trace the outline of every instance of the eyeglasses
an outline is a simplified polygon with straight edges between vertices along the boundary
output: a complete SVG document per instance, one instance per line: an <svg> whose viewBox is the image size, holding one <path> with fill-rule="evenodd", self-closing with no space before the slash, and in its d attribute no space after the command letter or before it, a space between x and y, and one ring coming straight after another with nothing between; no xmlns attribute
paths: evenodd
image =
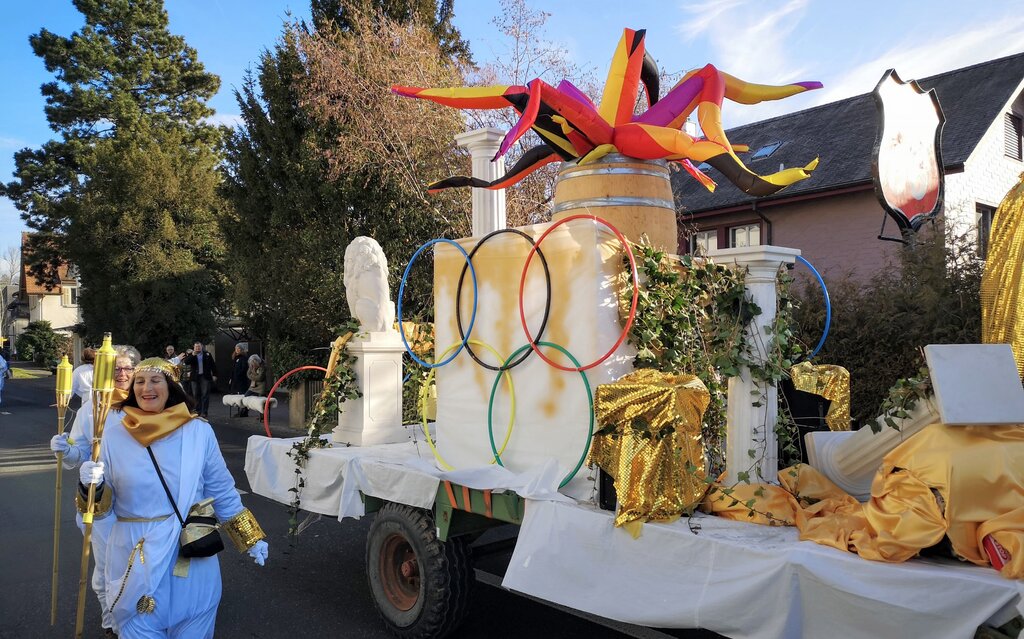
<svg viewBox="0 0 1024 639"><path fill-rule="evenodd" d="M134 367L116 367L114 370L116 374L119 373L131 373L134 371Z"/></svg>

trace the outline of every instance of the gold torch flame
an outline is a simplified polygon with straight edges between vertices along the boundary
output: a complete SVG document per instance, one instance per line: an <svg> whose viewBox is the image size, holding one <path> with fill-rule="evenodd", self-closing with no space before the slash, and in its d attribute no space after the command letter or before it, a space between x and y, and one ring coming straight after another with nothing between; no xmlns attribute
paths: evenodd
<svg viewBox="0 0 1024 639"><path fill-rule="evenodd" d="M116 354L113 348L111 335L108 331L104 336L101 348L97 351L94 363L93 392L93 436L91 456L92 461L98 461L105 420L110 407L114 386L114 369ZM92 528L94 516L96 485L91 483L88 488L87 506L82 516L84 527L83 545L79 586L75 633L76 639L81 639L83 630L85 601L85 593L91 547Z"/></svg>
<svg viewBox="0 0 1024 639"><path fill-rule="evenodd" d="M56 480L55 489L52 580L51 587L51 626L55 625L57 604L58 584L59 539L60 527L63 453L57 453L57 459ZM64 430L65 416L71 396L72 386L72 367L65 353L58 365L56 373L56 381L57 435L62 434Z"/></svg>

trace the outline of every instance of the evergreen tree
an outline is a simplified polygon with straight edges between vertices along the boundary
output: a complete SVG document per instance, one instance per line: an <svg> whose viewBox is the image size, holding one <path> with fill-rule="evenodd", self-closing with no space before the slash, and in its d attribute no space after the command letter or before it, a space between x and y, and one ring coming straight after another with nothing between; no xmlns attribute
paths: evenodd
<svg viewBox="0 0 1024 639"><path fill-rule="evenodd" d="M13 199L29 226L37 230L32 243L32 274L48 282L62 260L77 265L83 285L83 317L89 337L111 329L118 341L132 342L143 351L155 351L168 340L187 340L212 331L215 303L220 296L217 179L218 130L203 120L214 113L206 104L219 88L219 78L207 72L182 37L171 35L162 0L73 0L86 24L68 38L44 29L30 37L30 45L56 79L43 85L48 122L59 137L36 149L22 149L15 154L15 180L3 186L2 193Z"/></svg>
<svg viewBox="0 0 1024 639"><path fill-rule="evenodd" d="M399 102L377 78L363 89L350 88L336 68L322 65L340 52L347 52L336 61L365 79L375 75L396 78L393 68L382 74L381 64L401 65L390 56L371 54L378 42L397 32L417 34L403 60L419 56L439 68L452 68L451 59L441 52L433 32L419 24L410 28L380 14L352 13L344 29L336 29L324 17L323 3L314 3L314 18L324 32L312 32L304 25L290 25L275 48L262 54L256 69L236 94L244 123L228 138L224 194L234 207L223 228L228 255L232 300L255 334L268 341L271 363L280 372L311 361L311 349L326 345L349 315L342 280L344 249L358 234L377 238L390 260L392 293L396 293L404 262L421 242L432 237L464 235L468 230L467 193L426 199L423 189L427 177L416 172L419 156L400 153L404 168L400 176L392 164L371 161L382 156L378 139L432 138L434 146L419 155L452 156L451 136L462 129L458 114L434 110L442 125L420 118L390 121L382 99L415 106L414 101ZM430 316L432 295L430 260L425 255L405 296L406 318ZM379 126L371 132L355 121L322 112L326 103L348 105L363 115L379 114ZM437 168L440 159L422 163L424 173L438 175L453 167ZM360 68L349 56L365 56L376 69ZM345 89L324 85L324 78L339 80ZM356 165L337 163L340 156L359 159ZM378 31L360 35L372 19ZM310 96L320 91L320 99L313 101Z"/></svg>

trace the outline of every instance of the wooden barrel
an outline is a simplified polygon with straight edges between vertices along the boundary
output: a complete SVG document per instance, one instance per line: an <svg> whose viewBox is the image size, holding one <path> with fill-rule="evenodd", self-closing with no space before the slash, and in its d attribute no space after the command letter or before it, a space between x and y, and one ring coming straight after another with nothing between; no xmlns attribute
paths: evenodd
<svg viewBox="0 0 1024 639"><path fill-rule="evenodd" d="M605 219L618 228L630 240L639 241L640 235L645 232L652 246L673 254L678 252L677 224L669 171L666 162L658 160L640 160L617 154L610 154L588 165L566 164L559 174L556 184L552 217L554 221L576 214L590 214Z"/></svg>

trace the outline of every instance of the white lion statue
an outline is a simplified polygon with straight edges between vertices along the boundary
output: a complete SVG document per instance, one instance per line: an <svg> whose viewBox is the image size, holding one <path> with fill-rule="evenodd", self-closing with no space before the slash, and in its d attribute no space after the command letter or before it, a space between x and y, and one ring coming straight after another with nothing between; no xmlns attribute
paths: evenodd
<svg viewBox="0 0 1024 639"><path fill-rule="evenodd" d="M395 310L389 291L387 259L378 242L372 238L364 236L358 236L350 243L345 251L343 280L346 290L346 297L351 315L360 322L360 330L367 332L394 332Z"/></svg>

